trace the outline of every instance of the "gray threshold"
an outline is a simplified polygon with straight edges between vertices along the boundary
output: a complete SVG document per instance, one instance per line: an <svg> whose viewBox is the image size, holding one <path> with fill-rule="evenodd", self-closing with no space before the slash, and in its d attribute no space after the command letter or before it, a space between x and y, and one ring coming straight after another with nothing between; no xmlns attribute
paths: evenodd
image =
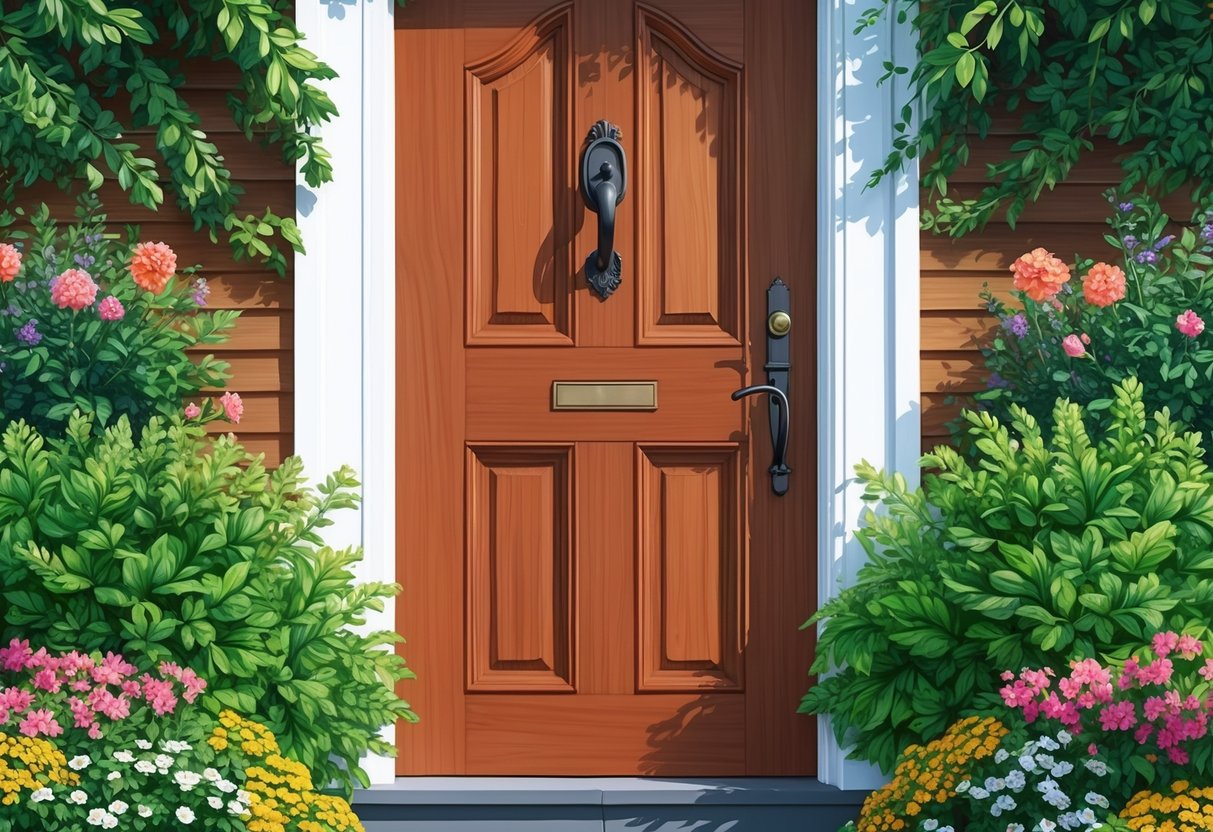
<svg viewBox="0 0 1213 832"><path fill-rule="evenodd" d="M810 778L732 778L586 777L399 777L394 784L355 791L353 805L369 832L520 832L525 829L552 832L772 832L795 829L799 832L833 832L856 815L868 791L843 791Z"/></svg>

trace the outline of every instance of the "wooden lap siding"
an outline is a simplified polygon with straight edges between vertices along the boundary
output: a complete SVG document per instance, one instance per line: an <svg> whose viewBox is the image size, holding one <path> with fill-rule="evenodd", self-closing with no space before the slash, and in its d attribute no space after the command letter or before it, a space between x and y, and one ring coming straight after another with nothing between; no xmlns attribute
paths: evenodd
<svg viewBox="0 0 1213 832"><path fill-rule="evenodd" d="M243 311L227 343L207 346L197 352L212 352L232 366L228 389L239 392L246 406L239 426L216 421L209 428L214 434L233 430L251 453L264 453L267 466L276 466L293 451L293 325L294 289L290 255L285 279L257 261L234 260L222 230L217 244L211 244L205 229L195 232L190 217L177 209L175 198L165 185L165 204L156 212L131 204L127 196L112 179L101 188L100 195L110 232L121 232L125 224L139 224L141 241L163 240L177 252L179 269L200 264L210 287L208 309L238 309ZM209 61L190 65L181 95L202 118L201 127L222 154L234 180L246 188L238 206L239 213L261 215L268 207L280 216L295 217L294 166L283 162L279 150L247 141L232 120L224 100L235 70ZM74 219L75 198L47 183L19 196L19 204L28 207L46 201L56 219L66 224ZM136 155L146 155L153 139L151 127L129 130L130 138L142 146ZM129 113L123 100L111 103L119 115Z"/></svg>
<svg viewBox="0 0 1213 832"><path fill-rule="evenodd" d="M1009 266L1019 255L1040 245L1070 264L1078 256L1106 260L1116 255L1103 238L1110 207L1101 194L1124 178L1117 159L1123 148L1106 141L1079 162L1067 180L1026 208L1013 231L1000 219L992 220L985 230L954 239L927 231L920 232L921 274L921 334L922 450L950 440L946 425L971 399L966 395L985 387L986 374L978 345L986 343L997 321L985 309L978 296L985 281L1003 300L1009 300L1012 281ZM949 196L958 199L977 195L987 163L1006 157L1010 145L1022 136L993 132L984 142L974 140L968 165L950 179ZM1172 216L1185 220L1193 207L1185 196L1172 196L1163 201ZM1072 274L1071 284L1081 291L1081 274ZM945 404L948 395L957 395L958 404Z"/></svg>

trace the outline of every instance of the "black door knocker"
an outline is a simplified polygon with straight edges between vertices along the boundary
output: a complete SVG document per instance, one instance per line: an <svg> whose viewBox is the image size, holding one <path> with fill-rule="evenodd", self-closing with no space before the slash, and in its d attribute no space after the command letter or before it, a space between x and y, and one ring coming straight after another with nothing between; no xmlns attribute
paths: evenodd
<svg viewBox="0 0 1213 832"><path fill-rule="evenodd" d="M586 280L592 290L604 301L617 289L621 282L622 263L620 255L613 248L615 227L616 207L624 198L627 184L626 156L620 143L621 133L619 128L605 120L600 120L591 127L581 156L580 173L580 191L586 206L598 215L598 238L597 250L591 253L585 263Z"/></svg>

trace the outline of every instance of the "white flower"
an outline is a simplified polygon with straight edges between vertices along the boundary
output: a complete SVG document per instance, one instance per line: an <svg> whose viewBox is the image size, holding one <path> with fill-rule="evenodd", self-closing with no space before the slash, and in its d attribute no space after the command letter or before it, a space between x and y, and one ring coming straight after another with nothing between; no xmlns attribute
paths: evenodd
<svg viewBox="0 0 1213 832"><path fill-rule="evenodd" d="M1010 795L1000 795L997 800L996 803L999 807L1006 811L1010 811L1018 807L1016 802Z"/></svg>
<svg viewBox="0 0 1213 832"><path fill-rule="evenodd" d="M1069 830L1075 829L1080 825L1076 815L1071 812L1067 812L1059 817L1058 820L1060 824L1064 829Z"/></svg>
<svg viewBox="0 0 1213 832"><path fill-rule="evenodd" d="M1077 817L1080 822L1086 825L1090 825L1095 824L1097 820L1094 811L1088 807L1078 812Z"/></svg>
<svg viewBox="0 0 1213 832"><path fill-rule="evenodd" d="M173 757L163 754L161 754L156 756L154 761L157 768L161 770L161 773L166 773L167 769L173 765L175 761Z"/></svg>
<svg viewBox="0 0 1213 832"><path fill-rule="evenodd" d="M1084 801L1091 806L1097 806L1101 808L1108 808L1110 804L1108 798L1092 791L1087 793L1084 798Z"/></svg>
<svg viewBox="0 0 1213 832"><path fill-rule="evenodd" d="M237 792L237 800L245 804L251 803L251 794L247 791L243 789L239 789ZM221 781L221 783L217 784L221 791L228 791L222 787L228 781ZM957 790L959 793L959 788Z"/></svg>
<svg viewBox="0 0 1213 832"><path fill-rule="evenodd" d="M83 791L78 789L71 792L67 798L69 802L79 805L85 804L88 800L88 795Z"/></svg>
<svg viewBox="0 0 1213 832"><path fill-rule="evenodd" d="M222 779L219 771L211 766L203 770L202 774L205 779L210 782L215 782Z"/></svg>
<svg viewBox="0 0 1213 832"><path fill-rule="evenodd" d="M191 750L193 746L183 741L171 740L162 742L161 746L163 750L172 754L179 754L185 751Z"/></svg>
<svg viewBox="0 0 1213 832"><path fill-rule="evenodd" d="M993 777L987 777L984 783L985 789L992 792L998 791L1005 786L1005 782L1003 785L999 785L999 780Z"/></svg>
<svg viewBox="0 0 1213 832"><path fill-rule="evenodd" d="M1088 759L1084 761L1084 766L1090 771L1098 776L1105 776L1108 772L1106 764L1100 760Z"/></svg>
<svg viewBox="0 0 1213 832"><path fill-rule="evenodd" d="M112 781L122 778L122 772L114 771L107 774L107 780Z"/></svg>
<svg viewBox="0 0 1213 832"><path fill-rule="evenodd" d="M1050 778L1047 778L1036 785L1037 790L1043 793L1047 793L1058 789L1058 783Z"/></svg>
<svg viewBox="0 0 1213 832"><path fill-rule="evenodd" d="M40 802L53 800L53 793L50 788L43 787L33 791L30 795L30 799L35 802Z"/></svg>
<svg viewBox="0 0 1213 832"><path fill-rule="evenodd" d="M1071 742L1073 738L1071 734L1064 730L1058 731L1057 738L1058 742L1063 746L1067 746Z"/></svg>
<svg viewBox="0 0 1213 832"><path fill-rule="evenodd" d="M127 750L121 750L113 753L112 755L115 760L119 762L128 764L134 762L135 759L133 754Z"/></svg>
<svg viewBox="0 0 1213 832"><path fill-rule="evenodd" d="M76 771L82 770L92 763L91 759L86 755L79 755L68 761L68 766L72 769Z"/></svg>
<svg viewBox="0 0 1213 832"><path fill-rule="evenodd" d="M108 816L108 814L103 808L96 808L91 809L86 819L90 825L99 826L102 824L104 818Z"/></svg>
<svg viewBox="0 0 1213 832"><path fill-rule="evenodd" d="M246 810L245 805L239 801L233 800L227 804L228 811L234 815L242 815ZM935 821L936 825L937 821Z"/></svg>
<svg viewBox="0 0 1213 832"><path fill-rule="evenodd" d="M971 784L969 780L964 780L956 785L955 790L956 794L963 794L969 790Z"/></svg>
<svg viewBox="0 0 1213 832"><path fill-rule="evenodd" d="M1056 828L1057 824L1049 819L1042 819L1039 823L1040 832L1053 832Z"/></svg>
<svg viewBox="0 0 1213 832"><path fill-rule="evenodd" d="M990 809L991 816L995 817L999 817L1003 811L1002 807L997 804L993 804Z"/></svg>
<svg viewBox="0 0 1213 832"><path fill-rule="evenodd" d="M954 828L949 825L938 828L937 832L955 832Z"/></svg>
<svg viewBox="0 0 1213 832"><path fill-rule="evenodd" d="M149 817L153 814L153 810L148 805L140 804L137 808L137 812L139 816L145 818Z"/></svg>
<svg viewBox="0 0 1213 832"><path fill-rule="evenodd" d="M130 805L120 800L115 800L110 804L108 808L110 812L116 815L120 815L126 812Z"/></svg>
<svg viewBox="0 0 1213 832"><path fill-rule="evenodd" d="M1025 832L1025 828L1023 824L1017 823L1011 823L1010 825L1009 823L1005 832Z"/></svg>
<svg viewBox="0 0 1213 832"><path fill-rule="evenodd" d="M207 801L211 808L218 810L222 809L224 804L222 798L212 795L207 798Z"/></svg>
<svg viewBox="0 0 1213 832"><path fill-rule="evenodd" d="M175 815L179 822L187 824L192 823L195 818L194 812L188 806L181 806L176 810Z"/></svg>
<svg viewBox="0 0 1213 832"><path fill-rule="evenodd" d="M1047 751L1054 751L1059 749L1059 744L1050 737L1044 735L1039 741L1039 746Z"/></svg>
<svg viewBox="0 0 1213 832"><path fill-rule="evenodd" d="M923 821L922 828L926 832L935 832L939 826L938 819L930 818Z"/></svg>
<svg viewBox="0 0 1213 832"><path fill-rule="evenodd" d="M174 774L174 780L182 791L190 791L201 782L202 778L200 774L192 771L179 771Z"/></svg>
<svg viewBox="0 0 1213 832"><path fill-rule="evenodd" d="M155 765L152 761L144 760L138 760L134 766L136 771L143 774L153 774L157 769Z"/></svg>
<svg viewBox="0 0 1213 832"><path fill-rule="evenodd" d="M1002 748L999 748L994 755L994 762L1000 764L1007 760L1010 756L1009 752Z"/></svg>
<svg viewBox="0 0 1213 832"><path fill-rule="evenodd" d="M1073 764L1067 761L1060 761L1053 766L1050 773L1055 777L1061 777L1072 772L1074 767Z"/></svg>
<svg viewBox="0 0 1213 832"><path fill-rule="evenodd" d="M112 829L118 825L118 820L116 816L107 812L102 819L101 826L106 829Z"/></svg>
<svg viewBox="0 0 1213 832"><path fill-rule="evenodd" d="M1013 769L1006 775L1005 782L1013 791L1018 792L1022 790L1026 785L1026 778L1023 772L1017 769Z"/></svg>
<svg viewBox="0 0 1213 832"><path fill-rule="evenodd" d="M1055 759L1050 754L1037 754L1035 757L1036 762L1042 767L1046 769L1051 769L1056 763Z"/></svg>
<svg viewBox="0 0 1213 832"><path fill-rule="evenodd" d="M142 750L151 750L153 746L151 742L147 740L143 739L138 739L134 741L138 748Z"/></svg>
<svg viewBox="0 0 1213 832"><path fill-rule="evenodd" d="M1027 753L1019 758L1018 763L1023 770L1027 772L1033 772L1037 766L1034 758Z"/></svg>
<svg viewBox="0 0 1213 832"><path fill-rule="evenodd" d="M237 790L236 784L233 783L225 779L221 779L215 782L215 786L224 794L229 794ZM238 798L243 802L249 802L245 798L238 795ZM247 795L248 793L241 790L241 794Z"/></svg>
<svg viewBox="0 0 1213 832"><path fill-rule="evenodd" d="M989 792L983 788L975 786L971 788L969 793L971 798L977 800L983 800L989 797Z"/></svg>
<svg viewBox="0 0 1213 832"><path fill-rule="evenodd" d="M1044 794L1044 800L1051 805L1060 810L1064 810L1069 807L1071 802L1068 796L1059 790L1053 790Z"/></svg>

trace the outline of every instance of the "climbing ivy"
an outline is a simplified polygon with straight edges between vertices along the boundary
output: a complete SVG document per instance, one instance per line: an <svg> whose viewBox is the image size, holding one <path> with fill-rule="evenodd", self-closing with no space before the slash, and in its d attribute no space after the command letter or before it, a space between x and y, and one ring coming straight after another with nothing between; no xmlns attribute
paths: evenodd
<svg viewBox="0 0 1213 832"><path fill-rule="evenodd" d="M289 249L303 249L294 219L240 205L242 193L183 90L182 59L205 57L232 64L240 77L226 97L230 113L247 140L279 147L284 162L298 163L308 185L317 186L332 179L331 158L312 129L337 115L332 101L314 82L335 77L335 72L302 46L287 0L32 0L0 4L0 200L13 201L19 190L46 179L66 187L72 179L83 179L93 191L113 176L134 203L156 209L169 196L217 241L224 234L237 257L258 258L283 273ZM133 128L155 127L144 143L129 135Z"/></svg>
<svg viewBox="0 0 1213 832"><path fill-rule="evenodd" d="M1213 189L1213 31L1209 8L1193 0L990 0L947 3L885 0L862 15L857 34L890 13L910 23L919 35L919 57L912 68L885 62L883 78L910 73L913 100L902 109L891 153L869 181L872 186L916 158L924 158L920 179L928 194L924 201L923 226L956 237L982 227L1000 210L1012 226L1025 207L1066 177L1100 136L1124 146L1121 159L1127 188L1142 185L1162 194L1190 184L1197 204ZM968 162L971 140L986 137L996 116L1010 117L1024 137L1012 144L1008 153L987 167L986 184L978 195L961 199L949 195L949 176ZM913 124L914 103L919 104L920 122Z"/></svg>

